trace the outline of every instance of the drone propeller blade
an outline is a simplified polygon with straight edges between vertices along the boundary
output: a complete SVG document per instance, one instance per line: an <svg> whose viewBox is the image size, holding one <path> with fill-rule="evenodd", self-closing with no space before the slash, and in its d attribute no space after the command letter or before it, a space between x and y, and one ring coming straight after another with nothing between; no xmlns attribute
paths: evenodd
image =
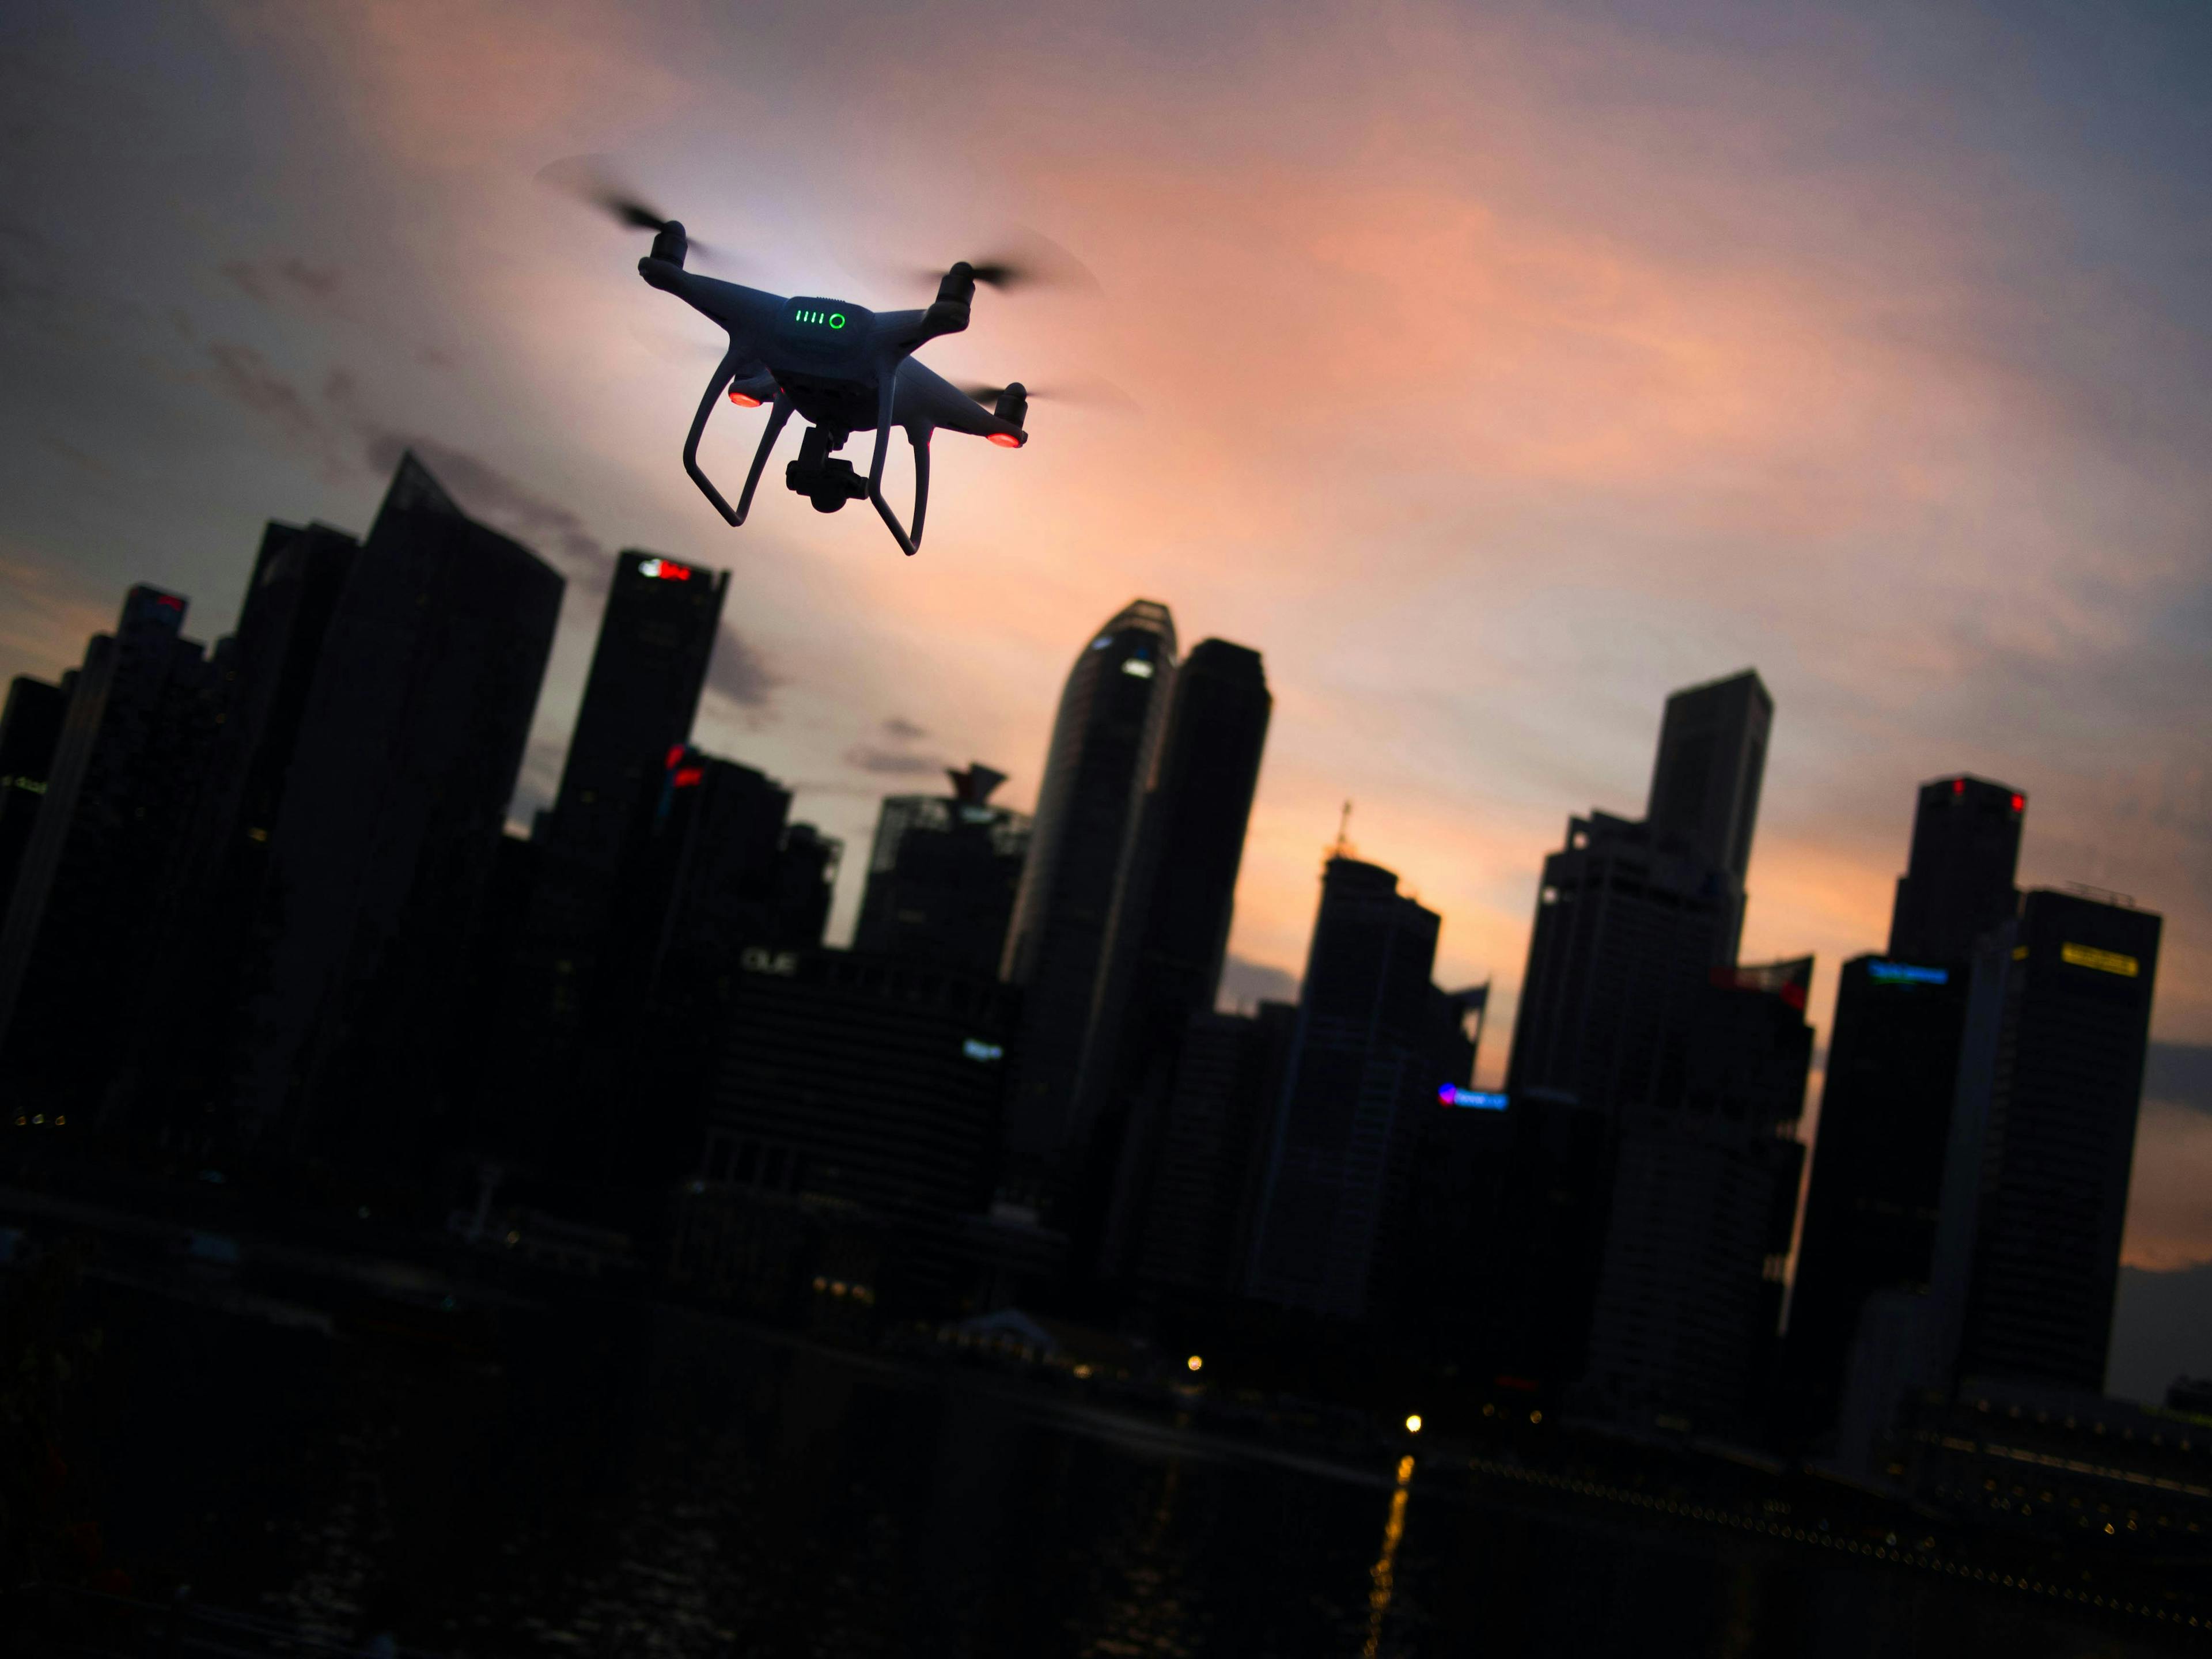
<svg viewBox="0 0 2212 1659"><path fill-rule="evenodd" d="M1058 244L1028 228L1018 228L989 256L966 261L976 283L1006 292L1030 288L1055 288L1098 293L1103 291L1097 277L1079 258ZM893 272L902 283L920 286L936 283L947 269L907 266Z"/></svg>
<svg viewBox="0 0 2212 1659"><path fill-rule="evenodd" d="M1130 396L1109 382L1095 378L1073 382L1065 381L1042 389L1022 385L1028 401L1040 400L1104 410L1127 415L1141 415L1141 408ZM1010 388L1006 386L962 382L957 389L986 406L994 405Z"/></svg>
<svg viewBox="0 0 2212 1659"><path fill-rule="evenodd" d="M539 183L600 210L627 228L662 233L675 222L619 178L606 155L584 155L560 159L541 168L536 176ZM691 253L714 256L714 249L687 235L686 241Z"/></svg>

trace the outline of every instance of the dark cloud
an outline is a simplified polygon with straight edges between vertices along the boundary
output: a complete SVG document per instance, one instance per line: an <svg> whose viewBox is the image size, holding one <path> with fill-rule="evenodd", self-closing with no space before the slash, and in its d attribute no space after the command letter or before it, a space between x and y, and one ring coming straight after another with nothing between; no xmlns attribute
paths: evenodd
<svg viewBox="0 0 2212 1659"><path fill-rule="evenodd" d="M2212 1115L2212 1044L2194 1044L2153 1041L2148 1046L2143 1093L2147 1100L2182 1106Z"/></svg>
<svg viewBox="0 0 2212 1659"><path fill-rule="evenodd" d="M303 392L279 373L255 347L233 342L215 342L206 346L204 355L215 371L215 383L227 396L273 426L289 444L314 453L327 477L344 471L341 450L328 421Z"/></svg>
<svg viewBox="0 0 2212 1659"><path fill-rule="evenodd" d="M757 650L725 623L720 631L707 678L707 689L740 707L753 710L763 709L781 682Z"/></svg>
<svg viewBox="0 0 2212 1659"><path fill-rule="evenodd" d="M232 260L221 266L222 273L249 296L265 305L289 294L319 306L334 301L343 285L343 275L336 266L318 266L293 255L283 258L258 261Z"/></svg>
<svg viewBox="0 0 2212 1659"><path fill-rule="evenodd" d="M943 763L936 757L911 751L882 747L864 743L849 749L843 757L846 763L863 771L883 775L921 775L943 770Z"/></svg>
<svg viewBox="0 0 2212 1659"><path fill-rule="evenodd" d="M884 720L882 728L886 736L896 742L910 742L927 737L929 732L919 725L898 716L892 716Z"/></svg>

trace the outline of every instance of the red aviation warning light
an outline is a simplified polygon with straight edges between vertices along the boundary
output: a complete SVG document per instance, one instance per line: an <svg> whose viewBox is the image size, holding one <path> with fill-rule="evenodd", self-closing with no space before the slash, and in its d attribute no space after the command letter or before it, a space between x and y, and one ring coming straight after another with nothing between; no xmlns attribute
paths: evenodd
<svg viewBox="0 0 2212 1659"><path fill-rule="evenodd" d="M2025 798L2024 794L2015 793L2011 799L2011 805L2012 811L2017 813L2024 811L2025 804Z"/></svg>
<svg viewBox="0 0 2212 1659"><path fill-rule="evenodd" d="M649 557L641 561L637 568L639 575L647 579L689 581L693 573L692 569L672 560L658 557Z"/></svg>

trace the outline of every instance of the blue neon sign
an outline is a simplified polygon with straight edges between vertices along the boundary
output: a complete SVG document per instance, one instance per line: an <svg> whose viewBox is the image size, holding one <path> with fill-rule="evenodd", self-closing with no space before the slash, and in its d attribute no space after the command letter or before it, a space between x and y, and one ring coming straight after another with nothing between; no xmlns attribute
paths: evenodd
<svg viewBox="0 0 2212 1659"><path fill-rule="evenodd" d="M1468 1089L1447 1083L1439 1086L1437 1096L1440 1103L1446 1106L1499 1111L1506 1110L1509 1097L1504 1091L1483 1091Z"/></svg>
<svg viewBox="0 0 2212 1659"><path fill-rule="evenodd" d="M1869 978L1878 983L1911 983L1946 984L1949 976L1948 970L1941 968L1920 966L1895 962L1878 961L1869 963Z"/></svg>

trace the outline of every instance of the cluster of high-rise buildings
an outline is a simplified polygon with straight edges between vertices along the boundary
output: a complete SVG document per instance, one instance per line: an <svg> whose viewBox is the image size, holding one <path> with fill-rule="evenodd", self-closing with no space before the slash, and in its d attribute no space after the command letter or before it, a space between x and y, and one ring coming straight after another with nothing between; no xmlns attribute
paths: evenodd
<svg viewBox="0 0 2212 1659"><path fill-rule="evenodd" d="M2102 1382L2160 923L2116 896L2014 889L2025 796L1967 776L1923 787L1887 948L1844 964L1809 1182L1798 1128L1813 1056L1812 960L1739 961L1772 701L1748 671L1668 700L1644 817L1576 816L1544 863L1504 1089L1473 1086L1488 990L1434 982L1440 918L1342 843L1329 854L1296 1002L1218 1008L1237 878L1273 705L1259 653L1216 638L1183 652L1166 606L1139 599L1081 643L1062 691L1032 817L992 803L1001 775L979 764L881 807L851 949L822 942L842 848L791 815L788 789L691 741L728 578L648 553L620 555L557 795L526 839L505 828L564 588L544 561L466 516L410 457L367 535L270 526L233 635L209 650L183 637L184 599L142 586L59 686L16 680L0 729L0 1070L8 1125L340 1194L411 1194L482 1225L496 1194L510 1243L563 1217L596 1239L648 1241L689 1293L797 1319L932 1316L1012 1305L1291 1347L1376 1353L1478 1396L1668 1429L1775 1435L1872 1466L1894 1439L1899 1401L1976 1380L2096 1392Z"/></svg>

